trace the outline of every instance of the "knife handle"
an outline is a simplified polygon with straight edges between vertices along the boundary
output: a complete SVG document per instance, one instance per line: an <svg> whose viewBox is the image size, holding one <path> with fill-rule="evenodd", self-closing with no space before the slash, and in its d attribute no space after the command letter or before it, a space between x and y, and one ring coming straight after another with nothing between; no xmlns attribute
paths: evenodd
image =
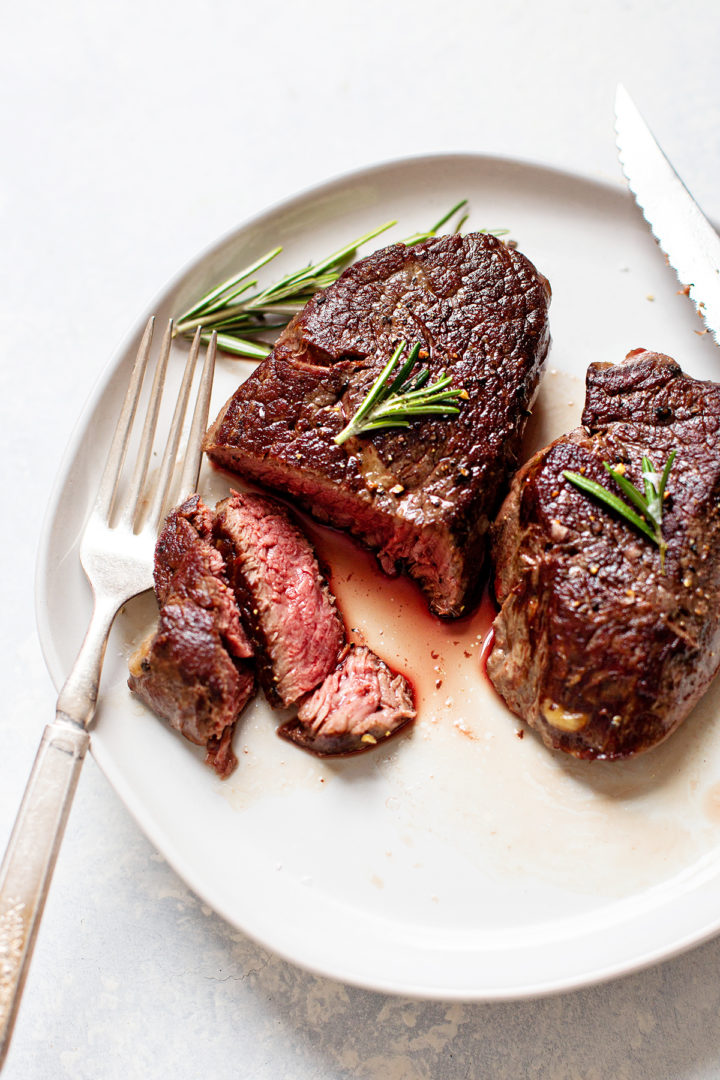
<svg viewBox="0 0 720 1080"><path fill-rule="evenodd" d="M0 872L0 1069L4 1062L46 898L89 739L87 730L64 719L57 719L45 728Z"/></svg>

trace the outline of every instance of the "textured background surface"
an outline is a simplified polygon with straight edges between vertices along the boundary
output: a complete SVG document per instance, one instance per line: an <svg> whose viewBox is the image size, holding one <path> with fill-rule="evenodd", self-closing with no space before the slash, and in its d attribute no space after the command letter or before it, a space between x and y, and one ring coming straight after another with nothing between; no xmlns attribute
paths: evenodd
<svg viewBox="0 0 720 1080"><path fill-rule="evenodd" d="M625 82L703 207L720 220L720 79L717 66L720 26L715 0L611 0L600 6L572 0L432 3L428 0L245 4L232 1L98 4L85 0L15 5L3 15L0 110L0 414L5 502L2 644L4 699L0 723L0 841L4 846L54 693L39 653L32 610L35 547L58 459L90 387L117 344L166 279L207 244L265 205L328 176L400 154L469 149L536 160L617 180L612 121L614 84ZM592 1080L700 1080L720 1076L720 944L716 941L659 967L603 986L540 1001L495 1005L416 1003L344 987L302 972L260 950L200 905L148 844L90 759L81 780L6 1069L10 1080L196 1078L450 1080L481 1077Z"/></svg>

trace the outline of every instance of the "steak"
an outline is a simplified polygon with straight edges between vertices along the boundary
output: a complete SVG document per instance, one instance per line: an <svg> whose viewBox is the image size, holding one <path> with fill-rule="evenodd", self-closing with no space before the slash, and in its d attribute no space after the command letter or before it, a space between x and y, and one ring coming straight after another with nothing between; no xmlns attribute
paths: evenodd
<svg viewBox="0 0 720 1080"><path fill-rule="evenodd" d="M368 749L392 734L416 716L412 688L401 674L393 673L385 663L366 647L351 646L341 663L312 695L303 702L295 719L279 727L280 735L319 755L349 754Z"/></svg>
<svg viewBox="0 0 720 1080"><path fill-rule="evenodd" d="M256 690L251 647L240 622L237 606L227 581L223 559L212 543L213 515L196 494L169 514L156 547L154 577L160 612L157 630L144 642L130 660L129 686L154 710L192 742L207 747L207 761L222 778L230 774L237 761L230 745L237 718Z"/></svg>
<svg viewBox="0 0 720 1080"><path fill-rule="evenodd" d="M281 335L271 353L226 404L206 437L205 450L215 463L294 498L320 520L345 529L376 552L383 569L390 574L406 572L419 582L433 612L444 617L464 615L478 594L488 528L516 462L524 427L549 343L548 316L550 285L526 258L489 234L438 237L414 246L395 244L348 267L335 283L312 298ZM415 420L409 428L352 438L339 447L333 440L360 405L398 343L404 339L409 348L420 342L432 380L447 370L455 387L464 388L468 397L457 417Z"/></svg>
<svg viewBox="0 0 720 1080"><path fill-rule="evenodd" d="M300 703L298 717L281 728L279 732L300 746L320 754L350 753L368 749L416 716L410 685L367 648L347 647L344 625L309 540L293 517L276 499L235 491L212 512L194 495L169 515L155 550L155 588L160 607L158 627L131 657L129 687L192 742L207 746L207 761L222 778L230 774L237 763L231 744L237 717L255 692L255 668L270 704L277 708Z"/></svg>
<svg viewBox="0 0 720 1080"><path fill-rule="evenodd" d="M320 684L335 667L346 640L344 627L309 540L284 507L275 500L262 496L233 492L229 498L218 504L213 529L216 544L226 563L228 575L246 628L254 644L260 682L270 703L276 707L294 704Z"/></svg>
<svg viewBox="0 0 720 1080"><path fill-rule="evenodd" d="M635 349L621 365L592 364L588 371L583 425L534 456L517 475L494 528L495 588L501 609L494 623L495 641L487 663L488 677L513 711L537 729L546 744L581 758L623 759L657 745L677 728L709 685L720 664L720 385L688 378L673 359L656 353ZM642 457L646 454L660 471L673 449L677 451L666 489L662 526L667 548L663 569L658 547L615 512L579 490L562 475L566 469L579 472L611 489L615 488L602 463L625 465L625 476L642 490Z"/></svg>

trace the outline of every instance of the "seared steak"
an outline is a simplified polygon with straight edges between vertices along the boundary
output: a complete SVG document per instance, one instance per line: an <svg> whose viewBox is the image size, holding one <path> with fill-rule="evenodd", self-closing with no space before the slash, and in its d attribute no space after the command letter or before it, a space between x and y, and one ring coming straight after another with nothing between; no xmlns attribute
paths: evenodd
<svg viewBox="0 0 720 1080"><path fill-rule="evenodd" d="M283 332L273 351L226 405L207 435L205 449L216 463L294 497L319 519L348 530L376 552L387 573L407 572L419 582L435 614L461 616L477 595L485 549L486 533L516 461L522 434L549 342L548 311L550 285L526 258L489 234L438 237L410 248L398 243L350 266L332 286L316 295ZM422 344L433 381L444 369L469 396L457 418L424 419L405 430L389 430L336 445L333 440L357 409L400 340Z"/></svg>
<svg viewBox="0 0 720 1080"><path fill-rule="evenodd" d="M584 758L623 758L655 746L677 728L706 689L720 665L720 385L688 378L671 358L637 349L620 365L594 364L589 368L583 425L536 455L516 476L495 528L496 594L502 608L494 623L495 641L487 663L488 675L511 709L539 731L546 744ZM615 486L602 465L623 463L626 477L642 489L641 468L644 453L660 470L673 449L678 453L668 479L662 529L668 546L663 573L658 548L618 515L580 491L562 476L565 470L579 472L611 489Z"/></svg>
<svg viewBox="0 0 720 1080"><path fill-rule="evenodd" d="M281 726L278 734L320 755L348 754L368 749L391 735L416 715L412 691L405 678L395 673L368 648L352 646L341 663L300 707L297 718Z"/></svg>
<svg viewBox="0 0 720 1080"><path fill-rule="evenodd" d="M222 557L212 543L212 514L195 494L169 515L157 544L155 559L155 586L160 608L158 630L131 657L129 687L192 742L207 747L207 761L222 778L229 774L237 762L230 743L237 718L255 690L252 650L241 625L235 601L227 581Z"/></svg>
<svg viewBox="0 0 720 1080"><path fill-rule="evenodd" d="M335 600L322 576L310 542L285 508L275 500L261 496L235 492L217 506L214 526L215 542L226 563L229 578L247 630L255 646L260 682L270 703L276 706L290 706L318 686L335 667L345 642L344 626L335 606Z"/></svg>

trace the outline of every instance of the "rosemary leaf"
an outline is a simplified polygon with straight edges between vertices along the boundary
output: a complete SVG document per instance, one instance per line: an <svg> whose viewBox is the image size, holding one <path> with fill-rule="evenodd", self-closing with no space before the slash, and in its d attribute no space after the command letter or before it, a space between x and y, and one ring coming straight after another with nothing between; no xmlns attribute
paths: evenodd
<svg viewBox="0 0 720 1080"><path fill-rule="evenodd" d="M399 372L387 390L387 398L398 392L406 382L416 362L419 352L419 345L414 346L405 362L401 367ZM402 342L396 351L395 358L399 357L405 347L405 342ZM429 378L429 370L427 373Z"/></svg>
<svg viewBox="0 0 720 1080"><path fill-rule="evenodd" d="M280 246L274 248L201 297L176 320L174 332L191 338L199 325L208 335L213 330L219 330L218 347L231 354L252 359L261 359L271 350L265 345L248 340L252 336L284 326L307 302L314 294L336 280L345 264L357 253L358 247L376 237L396 223L389 221L345 245L319 262L292 272L258 292L250 292L258 286L254 274L283 251Z"/></svg>
<svg viewBox="0 0 720 1080"><path fill-rule="evenodd" d="M271 351L270 347L262 343L258 343L225 334L217 333L217 347L229 353L242 358L261 360L265 358ZM200 339L208 345L213 334L203 333Z"/></svg>
<svg viewBox="0 0 720 1080"><path fill-rule="evenodd" d="M391 220L369 232L348 244L319 264L313 269L318 274L337 266L351 257L356 253L356 249L387 230L396 224L396 220Z"/></svg>
<svg viewBox="0 0 720 1080"><path fill-rule="evenodd" d="M436 234L457 212L467 206L467 199L463 199L454 206L433 225L430 231L432 234Z"/></svg>
<svg viewBox="0 0 720 1080"><path fill-rule="evenodd" d="M625 496L633 502L642 515L647 513L647 503L646 499L638 489L629 481L606 462L603 462L603 466L619 487Z"/></svg>
<svg viewBox="0 0 720 1080"><path fill-rule="evenodd" d="M656 473L653 464L647 455L643 455L642 460L642 474L645 493L645 498L649 507L656 495L655 484L659 482L659 477Z"/></svg>
<svg viewBox="0 0 720 1080"><path fill-rule="evenodd" d="M463 199L454 206L435 223L430 229L425 232L418 232L401 241L407 246L413 245L434 237L443 226L447 224L456 213L467 206L467 199ZM456 224L453 231L458 233L468 218L467 212L459 220Z"/></svg>
<svg viewBox="0 0 720 1080"><path fill-rule="evenodd" d="M664 574L664 563L667 546L662 530L663 503L669 474L677 453L673 449L659 475L648 455L642 456L642 473L644 494L613 466L603 461L603 466L629 501L639 510L639 514L626 502L597 482L571 471L564 471L563 476L585 493L594 497L616 512L658 546L660 555L661 569Z"/></svg>
<svg viewBox="0 0 720 1080"><path fill-rule="evenodd" d="M615 511L650 539L655 541L655 535L644 519L618 497L600 484L578 473L570 471L563 471L564 477L585 493L593 496Z"/></svg>
<svg viewBox="0 0 720 1080"><path fill-rule="evenodd" d="M221 297L232 289L235 285L249 277L253 273L278 255L282 251L282 247L276 247L247 267L203 296L178 320L176 329L178 329L183 321L201 312L206 312L214 308Z"/></svg>
<svg viewBox="0 0 720 1080"><path fill-rule="evenodd" d="M661 506L665 495L665 491L670 471L676 457L677 451L673 449L670 454L663 470L658 488L658 494L661 501Z"/></svg>
<svg viewBox="0 0 720 1080"><path fill-rule="evenodd" d="M429 372L427 368L422 369L415 380L410 380L419 355L420 343L415 344L396 376L392 377L394 369L406 347L404 340L397 347L352 418L334 440L336 444L342 445L348 438L387 428L407 428L413 420L428 416L456 416L468 395L463 388L450 389L451 377L442 372L434 384L428 386Z"/></svg>
<svg viewBox="0 0 720 1080"><path fill-rule="evenodd" d="M400 342L390 359L383 369L353 417L351 421L340 435L335 438L335 442L339 445L351 434L357 433L362 427L363 422L371 413L374 406L382 400L384 386L405 347L406 342ZM353 426L353 431L348 430Z"/></svg>

